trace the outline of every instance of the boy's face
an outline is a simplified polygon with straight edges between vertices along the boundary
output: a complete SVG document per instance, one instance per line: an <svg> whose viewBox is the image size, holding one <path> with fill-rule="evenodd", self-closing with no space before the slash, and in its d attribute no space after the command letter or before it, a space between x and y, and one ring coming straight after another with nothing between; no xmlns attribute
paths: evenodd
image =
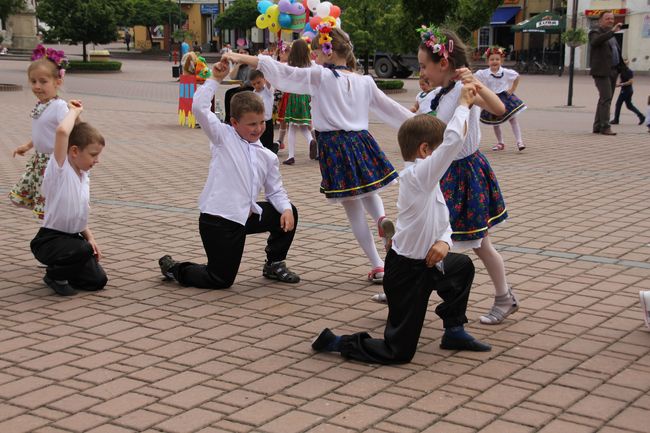
<svg viewBox="0 0 650 433"><path fill-rule="evenodd" d="M257 142L265 130L265 126L264 113L246 112L239 119L231 118L231 124L239 135L245 140L250 143Z"/></svg>
<svg viewBox="0 0 650 433"><path fill-rule="evenodd" d="M259 77L252 81L251 80L251 84L254 88L256 92L261 92L266 84L266 80L264 78L260 77Z"/></svg>
<svg viewBox="0 0 650 433"><path fill-rule="evenodd" d="M72 164L81 171L89 171L93 166L99 162L99 156L104 147L98 143L91 143L81 150L76 146L71 146L68 152Z"/></svg>

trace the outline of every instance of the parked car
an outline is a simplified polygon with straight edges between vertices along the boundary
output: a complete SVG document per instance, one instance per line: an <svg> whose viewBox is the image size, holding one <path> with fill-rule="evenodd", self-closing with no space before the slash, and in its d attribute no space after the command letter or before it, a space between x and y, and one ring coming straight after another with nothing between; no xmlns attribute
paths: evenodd
<svg viewBox="0 0 650 433"><path fill-rule="evenodd" d="M407 78L414 72L419 71L419 66L416 55L405 55L380 52L376 52L374 56L369 58L369 69L374 69L375 75L379 78L390 78L394 77L399 78ZM364 58L359 58L360 67L363 68Z"/></svg>

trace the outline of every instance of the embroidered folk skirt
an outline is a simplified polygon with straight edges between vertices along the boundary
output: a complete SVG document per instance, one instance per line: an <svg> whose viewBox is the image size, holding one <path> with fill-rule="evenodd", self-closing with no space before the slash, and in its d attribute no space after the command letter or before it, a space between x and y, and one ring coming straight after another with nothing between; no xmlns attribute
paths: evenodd
<svg viewBox="0 0 650 433"><path fill-rule="evenodd" d="M49 154L38 152L34 152L26 163L25 172L17 183L12 189L9 194L10 201L17 206L24 207L32 209L34 213L39 219L43 219L44 215L44 209L45 197L41 195L41 186L46 168L50 158Z"/></svg>
<svg viewBox="0 0 650 433"><path fill-rule="evenodd" d="M311 123L310 96L308 95L289 94L283 120L288 123L310 125Z"/></svg>
<svg viewBox="0 0 650 433"><path fill-rule="evenodd" d="M481 110L480 120L483 124L496 125L503 123L508 120L513 116L527 108L523 101L513 94L509 94L505 91L497 95L504 104L507 111L502 116L497 116L485 110Z"/></svg>

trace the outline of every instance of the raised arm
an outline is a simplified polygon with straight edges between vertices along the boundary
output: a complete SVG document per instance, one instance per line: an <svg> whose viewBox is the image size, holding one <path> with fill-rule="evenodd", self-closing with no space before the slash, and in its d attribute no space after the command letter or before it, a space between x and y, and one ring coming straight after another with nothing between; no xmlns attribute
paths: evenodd
<svg viewBox="0 0 650 433"><path fill-rule="evenodd" d="M216 144L220 142L220 131L225 127L211 110L212 104L212 99L218 87L218 85L224 77L228 75L229 69L228 63L222 60L221 62L215 64L212 69L212 73L211 77L207 79L203 85L198 88L193 97L192 111L197 121L212 143Z"/></svg>
<svg viewBox="0 0 650 433"><path fill-rule="evenodd" d="M476 95L474 99L474 104L497 116L503 115L506 111L505 105L503 103L495 93L477 79L468 68L462 68L457 70L457 79L461 80L463 84L474 84L476 91Z"/></svg>
<svg viewBox="0 0 650 433"><path fill-rule="evenodd" d="M275 88L284 92L299 94L308 94L312 95L318 92L321 80L322 67L315 65L303 68L295 67L277 61L268 56L259 56L258 61L258 69L264 73L266 80L270 82Z"/></svg>
<svg viewBox="0 0 650 433"><path fill-rule="evenodd" d="M379 90L374 82L371 87L371 95L369 108L371 112L379 117L380 119L394 128L398 129L404 121L414 116L414 113L386 95L383 91Z"/></svg>
<svg viewBox="0 0 650 433"><path fill-rule="evenodd" d="M68 102L69 111L68 112L56 129L55 144L53 155L59 167L62 167L67 158L69 137L71 132L75 125L76 121L83 110L82 102L78 100L72 100Z"/></svg>

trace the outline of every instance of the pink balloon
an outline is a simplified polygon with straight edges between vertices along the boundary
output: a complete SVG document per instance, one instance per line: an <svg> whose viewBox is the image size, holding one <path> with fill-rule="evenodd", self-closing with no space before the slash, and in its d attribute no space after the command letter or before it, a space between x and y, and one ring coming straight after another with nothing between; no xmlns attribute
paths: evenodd
<svg viewBox="0 0 650 433"><path fill-rule="evenodd" d="M315 17L310 18L309 23L312 29L316 29L317 25L321 23L322 19L322 18L318 16L313 16Z"/></svg>
<svg viewBox="0 0 650 433"><path fill-rule="evenodd" d="M336 6L337 5L332 5L330 8L330 16L337 18L340 16L341 11L340 7Z"/></svg>

